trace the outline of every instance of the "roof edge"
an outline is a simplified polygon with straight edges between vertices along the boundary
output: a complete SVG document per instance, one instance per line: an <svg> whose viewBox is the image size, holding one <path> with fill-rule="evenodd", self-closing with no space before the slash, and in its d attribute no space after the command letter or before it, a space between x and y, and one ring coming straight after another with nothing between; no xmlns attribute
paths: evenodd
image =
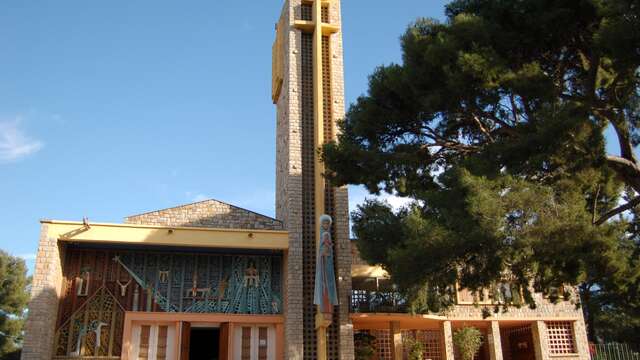
<svg viewBox="0 0 640 360"><path fill-rule="evenodd" d="M227 202L211 198L212 199L208 199L194 202L160 209L148 211L142 213L125 216L124 219L128 219L141 216L164 211L177 209L189 206L207 202L214 201L227 205L234 208L255 214L271 220L276 221L282 224L284 224L282 220L277 219L273 217L262 214Z"/></svg>

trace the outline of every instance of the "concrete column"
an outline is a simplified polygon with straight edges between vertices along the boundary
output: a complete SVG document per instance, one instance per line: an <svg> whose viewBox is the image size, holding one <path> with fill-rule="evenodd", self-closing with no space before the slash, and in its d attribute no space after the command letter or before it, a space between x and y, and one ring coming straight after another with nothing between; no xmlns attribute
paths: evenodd
<svg viewBox="0 0 640 360"><path fill-rule="evenodd" d="M452 326L450 321L444 321L441 326L442 332L443 345L444 355L444 360L454 360L454 348L453 339Z"/></svg>
<svg viewBox="0 0 640 360"><path fill-rule="evenodd" d="M490 360L503 360L501 337L499 325L499 321L491 321L491 326L489 329L487 339L490 355Z"/></svg>
<svg viewBox="0 0 640 360"><path fill-rule="evenodd" d="M580 359L588 360L590 359L589 342L587 335L586 327L583 318L574 322L573 323L573 328L574 338L576 349Z"/></svg>
<svg viewBox="0 0 640 360"><path fill-rule="evenodd" d="M534 346L536 360L549 360L549 354L546 324L542 321L537 321L532 324L532 334Z"/></svg>
<svg viewBox="0 0 640 360"><path fill-rule="evenodd" d="M403 348L402 335L399 321L391 321L390 324L390 335L392 343L392 360L403 360Z"/></svg>
<svg viewBox="0 0 640 360"><path fill-rule="evenodd" d="M39 243L31 292L31 299L28 306L29 311L25 325L25 335L21 360L36 360L51 359L53 355L55 329L59 300L61 295L63 278L62 269L62 264L64 253L62 246L58 244L57 238L48 236L48 223L42 223Z"/></svg>

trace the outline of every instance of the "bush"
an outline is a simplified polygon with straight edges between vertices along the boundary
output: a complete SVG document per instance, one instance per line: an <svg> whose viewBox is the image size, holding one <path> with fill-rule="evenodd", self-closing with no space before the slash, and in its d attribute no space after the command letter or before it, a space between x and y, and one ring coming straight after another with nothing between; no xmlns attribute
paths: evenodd
<svg viewBox="0 0 640 360"><path fill-rule="evenodd" d="M404 346L407 350L408 354L407 360L423 360L424 356L425 349L423 344L415 339L413 338L409 337L403 340Z"/></svg>
<svg viewBox="0 0 640 360"><path fill-rule="evenodd" d="M355 355L355 360L370 360L374 358L375 354L375 349L374 345L375 337L367 333L359 332L354 335Z"/></svg>
<svg viewBox="0 0 640 360"><path fill-rule="evenodd" d="M480 348L483 342L482 338L482 334L477 328L471 327L465 327L455 331L453 335L453 341L460 353L462 360L472 360Z"/></svg>

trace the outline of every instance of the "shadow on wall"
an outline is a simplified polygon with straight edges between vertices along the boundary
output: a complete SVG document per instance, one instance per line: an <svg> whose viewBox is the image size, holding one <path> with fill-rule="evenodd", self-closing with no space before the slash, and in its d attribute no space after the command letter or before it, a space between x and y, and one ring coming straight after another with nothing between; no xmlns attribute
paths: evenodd
<svg viewBox="0 0 640 360"><path fill-rule="evenodd" d="M52 287L46 287L31 298L28 307L28 312L24 328L25 334L20 358L23 360L36 360L49 359L53 356L57 308L58 306L58 295L56 290ZM14 359L11 357L4 357L3 359ZM43 274L35 274L37 276Z"/></svg>

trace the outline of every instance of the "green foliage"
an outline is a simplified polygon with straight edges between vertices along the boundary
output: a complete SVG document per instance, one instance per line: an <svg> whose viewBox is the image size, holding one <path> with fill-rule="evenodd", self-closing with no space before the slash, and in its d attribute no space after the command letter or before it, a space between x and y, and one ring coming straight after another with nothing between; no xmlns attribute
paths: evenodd
<svg viewBox="0 0 640 360"><path fill-rule="evenodd" d="M425 349L423 344L415 339L411 337L406 337L408 338L403 338L403 345L406 350L407 348L408 355L406 360L424 360L424 355Z"/></svg>
<svg viewBox="0 0 640 360"><path fill-rule="evenodd" d="M356 360L370 360L374 358L376 354L374 344L376 338L370 334L362 332L359 332L354 335L355 357Z"/></svg>
<svg viewBox="0 0 640 360"><path fill-rule="evenodd" d="M372 193L386 192L416 199L410 207L395 212L385 203L367 202L352 215L361 255L370 262L383 265L415 303L416 309L433 311L451 301L447 297L457 278L461 286L474 291L508 281L523 289L523 299L505 299L506 305L534 304L528 285L532 281L539 292L564 284L579 285L587 313L602 317L609 308L621 309L630 315L640 312L640 256L636 207L640 202L640 165L633 150L640 142L640 7L635 0L609 0L549 1L457 0L446 6L447 21L443 23L429 19L417 19L401 37L403 63L378 67L370 77L368 93L356 99L342 123L339 141L324 146L323 155L333 184L363 184ZM616 155L606 153L604 131L611 128L620 150ZM439 301L426 301L428 294L436 294Z"/></svg>
<svg viewBox="0 0 640 360"><path fill-rule="evenodd" d="M460 353L462 360L473 360L474 356L479 350L483 342L483 337L481 332L477 328L471 327L464 327L457 330L453 333L453 342L456 347Z"/></svg>
<svg viewBox="0 0 640 360"><path fill-rule="evenodd" d="M9 354L15 352L21 343L22 335L22 318L28 299L26 288L28 284L27 272L25 264L22 259L8 255L5 251L0 251L0 356L9 356Z"/></svg>
<svg viewBox="0 0 640 360"><path fill-rule="evenodd" d="M472 175L465 170L443 172L439 178L443 188L425 193L424 201L430 206L414 205L395 213L388 204L369 200L354 213L354 233L358 239L358 245L365 259L374 259L390 271L400 288L410 294L415 294L416 305L437 312L453 302L451 285L457 280L460 286L474 290L494 287L496 292L505 291L494 286L497 280L508 282L510 289L522 289L525 300L533 306L528 284L532 282L539 291L568 284L592 281L602 273L625 275L630 271L627 259L632 256L634 247L631 241L625 240L623 224L612 222L597 227L592 225L586 202L580 192L569 186L560 191L560 186L551 187L504 175L493 179ZM510 297L493 294L494 299L509 305L521 305L522 300L518 291L511 291ZM388 229L382 234L375 225L384 222ZM429 300L430 293L440 295ZM511 275L504 278L505 270ZM430 284L422 287L415 284Z"/></svg>

